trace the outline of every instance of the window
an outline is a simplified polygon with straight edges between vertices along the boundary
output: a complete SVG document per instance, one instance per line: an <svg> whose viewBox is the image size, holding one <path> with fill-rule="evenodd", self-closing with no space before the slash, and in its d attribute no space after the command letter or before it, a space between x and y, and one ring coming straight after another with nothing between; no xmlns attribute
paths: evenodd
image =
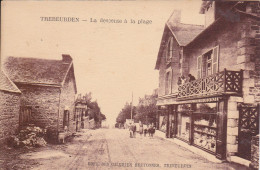
<svg viewBox="0 0 260 170"><path fill-rule="evenodd" d="M170 72L167 72L165 82L165 94L170 94L171 90L170 91L171 87L171 83Z"/></svg>
<svg viewBox="0 0 260 170"><path fill-rule="evenodd" d="M171 58L173 57L173 37L170 37L168 41L167 48L166 57L166 61L167 63L171 62Z"/></svg>
<svg viewBox="0 0 260 170"><path fill-rule="evenodd" d="M217 46L210 50L201 56L198 56L197 61L197 73L198 78L202 78L218 72L218 64L219 46Z"/></svg>

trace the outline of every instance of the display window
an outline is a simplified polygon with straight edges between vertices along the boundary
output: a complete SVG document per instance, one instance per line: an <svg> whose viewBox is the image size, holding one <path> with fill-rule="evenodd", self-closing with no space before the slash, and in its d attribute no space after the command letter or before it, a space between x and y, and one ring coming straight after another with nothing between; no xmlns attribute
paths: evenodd
<svg viewBox="0 0 260 170"><path fill-rule="evenodd" d="M189 141L190 127L190 117L189 113L191 106L190 104L185 104L183 105L179 105L178 108L178 112L177 121L178 125L177 126L177 137L178 137L187 141Z"/></svg>
<svg viewBox="0 0 260 170"><path fill-rule="evenodd" d="M162 132L166 132L167 119L167 115L164 113L162 113L159 117L159 130L164 131Z"/></svg>
<svg viewBox="0 0 260 170"><path fill-rule="evenodd" d="M193 115L194 119L194 138L193 143L198 146L202 148L212 152L216 152L216 136L217 131L216 112L217 114L216 107L216 103L203 103L201 104L197 104L196 110Z"/></svg>

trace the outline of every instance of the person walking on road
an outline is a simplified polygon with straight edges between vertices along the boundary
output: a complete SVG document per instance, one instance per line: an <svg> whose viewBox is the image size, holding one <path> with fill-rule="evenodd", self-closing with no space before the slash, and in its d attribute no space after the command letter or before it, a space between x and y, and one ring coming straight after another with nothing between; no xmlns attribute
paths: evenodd
<svg viewBox="0 0 260 170"><path fill-rule="evenodd" d="M150 123L148 126L148 131L149 137L151 137L152 127L152 125Z"/></svg>
<svg viewBox="0 0 260 170"><path fill-rule="evenodd" d="M151 137L153 137L155 133L155 128L153 123L152 122L151 129Z"/></svg>
<svg viewBox="0 0 260 170"><path fill-rule="evenodd" d="M143 125L141 121L139 123L139 133L142 138L143 130Z"/></svg>
<svg viewBox="0 0 260 170"><path fill-rule="evenodd" d="M133 138L133 127L132 123L129 123L129 128L130 134L130 138Z"/></svg>
<svg viewBox="0 0 260 170"><path fill-rule="evenodd" d="M133 137L136 138L136 126L134 122L133 125Z"/></svg>
<svg viewBox="0 0 260 170"><path fill-rule="evenodd" d="M144 132L144 136L145 138L148 131L147 128L147 125L143 125Z"/></svg>

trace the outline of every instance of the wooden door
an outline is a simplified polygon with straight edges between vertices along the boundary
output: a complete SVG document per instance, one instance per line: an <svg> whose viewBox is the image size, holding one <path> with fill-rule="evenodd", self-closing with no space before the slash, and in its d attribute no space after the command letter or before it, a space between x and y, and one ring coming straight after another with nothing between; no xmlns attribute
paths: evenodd
<svg viewBox="0 0 260 170"><path fill-rule="evenodd" d="M20 109L19 120L19 124L20 126L29 125L27 124L31 123L32 115L32 107L30 106L21 106Z"/></svg>

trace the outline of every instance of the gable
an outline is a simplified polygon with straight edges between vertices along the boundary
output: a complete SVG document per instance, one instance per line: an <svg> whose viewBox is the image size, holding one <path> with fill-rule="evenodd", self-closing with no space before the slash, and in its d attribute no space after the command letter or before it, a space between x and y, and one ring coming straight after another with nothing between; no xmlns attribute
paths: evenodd
<svg viewBox="0 0 260 170"><path fill-rule="evenodd" d="M64 79L62 83L62 86L64 86L70 83L71 81L73 84L73 86L75 94L77 94L77 89L75 77L74 71L74 67L72 63L71 66L66 74Z"/></svg>
<svg viewBox="0 0 260 170"><path fill-rule="evenodd" d="M21 93L21 92L17 87L7 76L1 69L0 72L0 90L5 91L17 93Z"/></svg>

